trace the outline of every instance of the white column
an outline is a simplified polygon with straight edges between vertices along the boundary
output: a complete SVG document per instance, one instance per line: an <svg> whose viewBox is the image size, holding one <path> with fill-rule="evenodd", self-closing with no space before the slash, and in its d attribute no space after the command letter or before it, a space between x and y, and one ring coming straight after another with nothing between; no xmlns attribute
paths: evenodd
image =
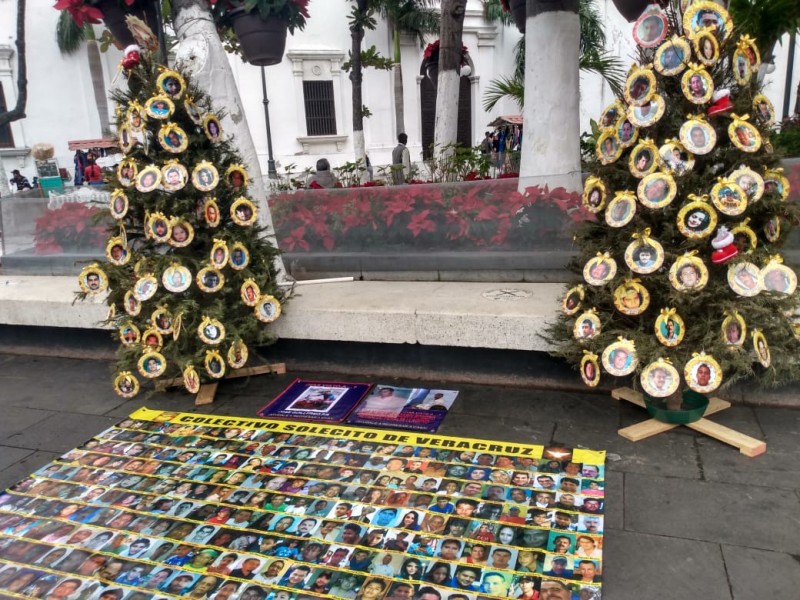
<svg viewBox="0 0 800 600"><path fill-rule="evenodd" d="M530 6L550 3L529 0L526 28L526 65L525 80L526 100L523 112L524 119L520 181L520 191L529 186L546 184L551 188L563 186L570 190L580 189L579 104L579 19L577 11L539 9L538 15Z"/></svg>

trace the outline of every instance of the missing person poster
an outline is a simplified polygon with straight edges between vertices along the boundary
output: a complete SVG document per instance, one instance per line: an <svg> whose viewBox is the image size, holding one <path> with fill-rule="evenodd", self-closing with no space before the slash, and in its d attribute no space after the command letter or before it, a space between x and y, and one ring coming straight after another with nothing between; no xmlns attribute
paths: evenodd
<svg viewBox="0 0 800 600"><path fill-rule="evenodd" d="M402 388L381 384L377 384L371 393L353 412L348 420L349 424L403 429L417 431L436 432L458 396L458 391L420 388Z"/></svg>

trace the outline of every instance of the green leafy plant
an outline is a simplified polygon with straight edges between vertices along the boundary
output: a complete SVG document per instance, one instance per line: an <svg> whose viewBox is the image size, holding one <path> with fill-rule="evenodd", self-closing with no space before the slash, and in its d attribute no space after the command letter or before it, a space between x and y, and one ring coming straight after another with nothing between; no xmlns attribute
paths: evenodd
<svg viewBox="0 0 800 600"><path fill-rule="evenodd" d="M800 157L800 116L785 120L781 125L779 133L772 138L775 148L788 157Z"/></svg>

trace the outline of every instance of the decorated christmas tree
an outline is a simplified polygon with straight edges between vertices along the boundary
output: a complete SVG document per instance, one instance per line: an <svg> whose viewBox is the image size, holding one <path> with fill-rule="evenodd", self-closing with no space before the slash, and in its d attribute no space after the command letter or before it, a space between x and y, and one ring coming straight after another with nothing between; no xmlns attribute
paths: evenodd
<svg viewBox="0 0 800 600"><path fill-rule="evenodd" d="M271 341L268 325L280 316L282 296L278 287L273 260L278 251L265 239L264 229L257 224L257 205L248 195L249 176L235 148L235 140L227 139L221 125L222 114L214 109L211 100L180 67L169 69L156 63L150 53L132 47L127 49L122 64L128 90L114 92L118 108L117 128L119 144L125 156L117 168L109 210L113 222L106 250L107 263L90 265L80 273L81 296L108 291L109 317L120 343L113 387L123 397L135 396L140 386L136 372L143 378L182 377L187 390L196 393L202 381L221 379L229 369L240 369L248 360L249 348Z"/></svg>
<svg viewBox="0 0 800 600"><path fill-rule="evenodd" d="M789 187L769 140L776 115L768 98L761 93L759 75L761 60L755 40L739 34L724 7L714 2L674 2L665 8L653 5L633 25L640 60L629 72L623 97L604 110L599 120L601 129L582 202L597 218L581 225L576 238L580 253L574 268L583 276L583 283L567 290L562 303L563 314L548 332L558 346L557 353L578 365L585 384L596 387L603 372L618 376L636 374L635 380L649 395L677 408L681 392L689 388L704 395L744 377L755 377L767 385L777 385L800 379L798 329L794 321L798 303L795 272L784 263L779 250L796 220L799 208L787 202Z"/></svg>

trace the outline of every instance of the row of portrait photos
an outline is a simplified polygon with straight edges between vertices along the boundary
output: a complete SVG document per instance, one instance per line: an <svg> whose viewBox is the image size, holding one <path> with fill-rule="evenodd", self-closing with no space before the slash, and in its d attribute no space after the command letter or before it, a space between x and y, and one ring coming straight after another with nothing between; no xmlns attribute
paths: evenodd
<svg viewBox="0 0 800 600"><path fill-rule="evenodd" d="M429 598L532 597L546 586L600 598L602 568L603 466L550 460L275 433L256 430L226 430L127 420L23 481L0 498L0 561L0 586L18 594L42 580L53 588L72 578L83 590L99 584L95 598L111 590L117 598L157 597L161 594L212 598L272 598L329 597L378 599L419 596L425 587Z"/></svg>

